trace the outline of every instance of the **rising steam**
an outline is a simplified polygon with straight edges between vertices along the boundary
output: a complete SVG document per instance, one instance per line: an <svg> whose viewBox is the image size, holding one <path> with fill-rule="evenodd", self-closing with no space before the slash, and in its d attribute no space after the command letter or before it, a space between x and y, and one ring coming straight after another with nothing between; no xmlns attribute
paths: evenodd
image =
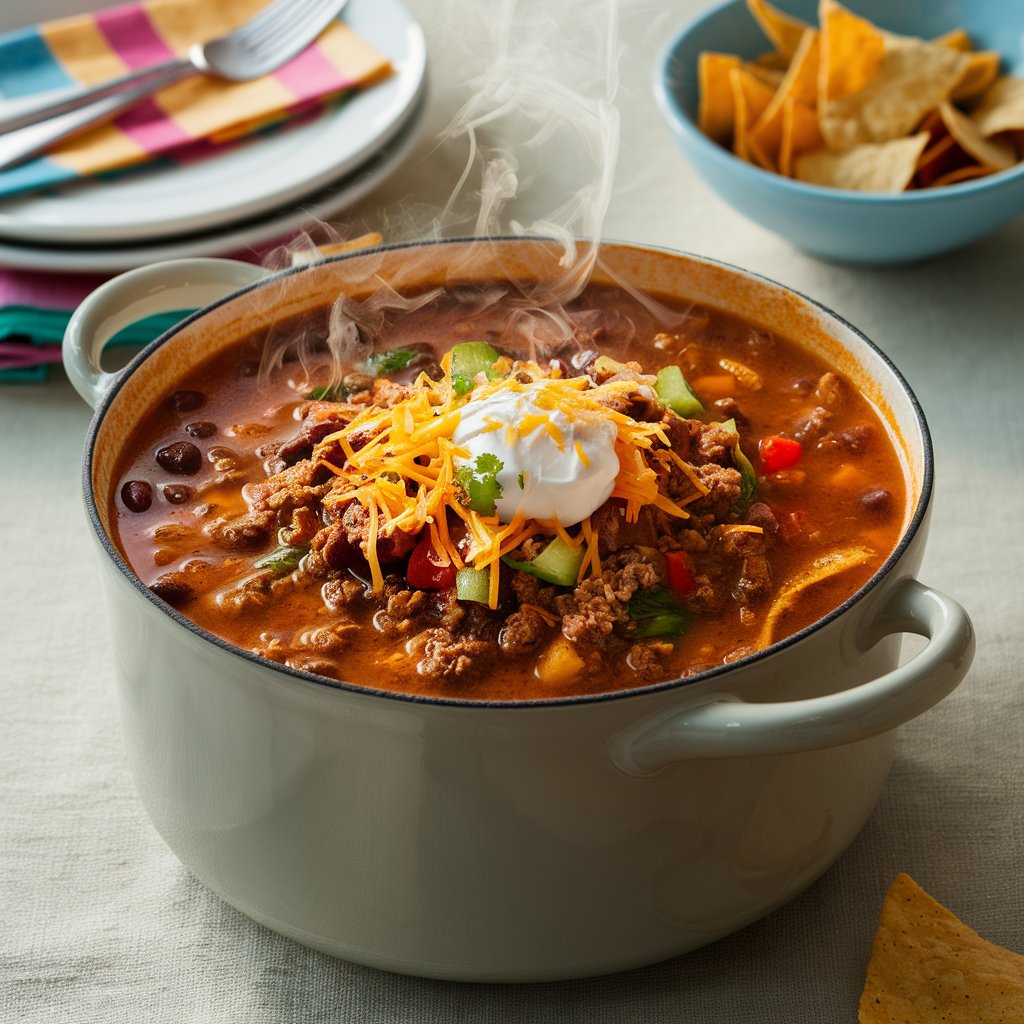
<svg viewBox="0 0 1024 1024"><path fill-rule="evenodd" d="M558 304L576 296L589 278L597 251L590 245L580 253L577 238L599 240L612 189L619 139L619 115L614 103L618 85L618 26L614 2L588 4L587 18L567 26L564 17L567 7L534 0L503 0L496 13L490 5L480 5L492 22L492 51L485 69L467 83L470 96L441 135L441 143L468 142L465 167L440 217L442 227L465 220L459 213L468 205L477 210L472 234L483 240L504 235L550 237L562 245L561 276L544 287ZM565 194L553 208L540 211L529 221L518 215L514 204L541 174L546 178L547 194L555 182ZM479 177L479 188L471 189L473 178Z"/></svg>
<svg viewBox="0 0 1024 1024"><path fill-rule="evenodd" d="M557 272L538 282L508 279L471 298L465 306L467 320L500 301L509 311L506 331L536 359L574 340L587 313L567 313L564 306L581 294L594 268L605 215L611 196L619 141L619 115L614 103L618 85L619 44L616 0L551 5L547 0L503 0L499 3L463 3L442 28L447 45L464 49L444 56L466 69L465 101L440 134L431 158L463 152L462 170L441 210L412 206L383 212L380 222L389 242L400 239L431 240L471 236L479 241L450 273L454 280L500 236L550 238L560 253ZM337 382L346 366L361 359L390 318L434 300L438 292L408 298L383 285L372 299L358 303L341 297L330 314L327 344ZM313 348L325 346L322 328L268 339L261 371L265 376L295 353L305 366ZM301 247L338 245L344 236L323 225L272 257L276 266L289 265ZM544 189L533 187L542 178Z"/></svg>

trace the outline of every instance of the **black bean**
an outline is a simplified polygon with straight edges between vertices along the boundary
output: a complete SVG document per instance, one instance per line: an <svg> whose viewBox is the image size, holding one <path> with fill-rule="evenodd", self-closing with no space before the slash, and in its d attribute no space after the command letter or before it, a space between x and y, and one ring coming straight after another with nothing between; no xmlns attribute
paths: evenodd
<svg viewBox="0 0 1024 1024"><path fill-rule="evenodd" d="M873 439L873 428L867 424L858 424L839 433L838 438L843 446L852 453L859 454L865 451L871 446Z"/></svg>
<svg viewBox="0 0 1024 1024"><path fill-rule="evenodd" d="M156 459L160 466L168 472L178 475L193 475L199 471L203 463L203 456L199 449L193 443L181 441L173 443L159 450L156 454Z"/></svg>
<svg viewBox="0 0 1024 1024"><path fill-rule="evenodd" d="M349 568L364 563L365 559L359 547L351 542L345 532L341 530L334 530L329 533L321 551L320 556L329 567L336 570Z"/></svg>
<svg viewBox="0 0 1024 1024"><path fill-rule="evenodd" d="M876 489L861 494L860 501L863 508L871 514L881 517L885 517L892 513L894 502L893 495L887 489Z"/></svg>
<svg viewBox="0 0 1024 1024"><path fill-rule="evenodd" d="M736 400L732 396L715 400L710 406L715 410L716 417L723 421L733 419L739 428L749 428L750 420L745 416Z"/></svg>
<svg viewBox="0 0 1024 1024"><path fill-rule="evenodd" d="M172 606L177 607L185 603L193 597L194 593L191 587L180 579L181 573L169 573L158 578L149 588L152 592Z"/></svg>
<svg viewBox="0 0 1024 1024"><path fill-rule="evenodd" d="M202 407L206 404L206 396L201 392L193 390L180 390L175 392L170 396L169 401L173 409L178 412L188 412L196 410Z"/></svg>
<svg viewBox="0 0 1024 1024"><path fill-rule="evenodd" d="M138 513L145 512L152 505L152 487L148 482L141 480L130 480L123 485L120 493L122 501L129 510Z"/></svg>
<svg viewBox="0 0 1024 1024"><path fill-rule="evenodd" d="M196 438L207 438L212 436L217 433L217 428L215 424L209 421L197 421L188 424L184 427L184 431L189 435Z"/></svg>
<svg viewBox="0 0 1024 1024"><path fill-rule="evenodd" d="M190 499L194 494L194 489L188 485L182 484L169 484L164 486L163 491L164 496L167 501L173 504L182 504Z"/></svg>

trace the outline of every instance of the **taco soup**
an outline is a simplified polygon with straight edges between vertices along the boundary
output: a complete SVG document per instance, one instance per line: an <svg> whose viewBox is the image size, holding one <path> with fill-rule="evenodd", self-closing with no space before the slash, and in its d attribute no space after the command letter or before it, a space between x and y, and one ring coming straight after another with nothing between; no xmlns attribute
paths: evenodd
<svg viewBox="0 0 1024 1024"><path fill-rule="evenodd" d="M262 372L263 334L203 363L146 413L127 446L109 501L119 547L140 580L197 625L272 662L375 690L472 700L519 701L618 691L690 676L761 650L825 616L857 591L893 552L906 519L908 496L901 465L882 418L853 380L798 343L718 310L664 301L674 317L609 285L591 285L567 308L569 331L562 343L538 346L531 323L454 290L388 322L344 365L316 344ZM282 335L320 330L305 323L277 327Z"/></svg>

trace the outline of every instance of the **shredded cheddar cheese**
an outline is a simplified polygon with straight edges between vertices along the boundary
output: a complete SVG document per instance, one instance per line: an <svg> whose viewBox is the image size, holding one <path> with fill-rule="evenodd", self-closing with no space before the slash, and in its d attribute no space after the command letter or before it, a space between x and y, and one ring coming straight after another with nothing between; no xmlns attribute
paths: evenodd
<svg viewBox="0 0 1024 1024"><path fill-rule="evenodd" d="M596 385L587 377L564 378L527 361L511 364L512 376L477 384L469 395L459 395L453 385L450 352L442 361L443 376L436 382L423 373L392 408L369 406L318 444L313 456L334 478L323 505L337 514L354 501L367 510L365 549L375 593L383 589L383 574L377 551L378 543L400 531L415 535L426 529L438 555L456 566L490 570L488 604L497 607L501 560L531 538L556 536L584 552L578 579L602 573L597 534L588 516L574 536L556 521L527 519L517 514L509 524L470 508L457 474L457 460L466 460L469 454L452 441L464 405L502 391L521 392L532 386L536 406L545 412L525 416L512 425L495 418L486 420L486 432L502 430L509 446L541 429L561 450L564 434L546 413L558 412L571 423L591 416L614 425L615 451L619 466L611 496L625 502L625 520L635 522L645 505L677 518L688 518L685 506L709 492L698 476L672 449L660 424L637 421L611 407L646 386L635 380L618 380ZM672 466L678 467L692 485L692 492L681 498L670 497L659 489ZM449 528L449 510L465 525L465 538L457 543ZM588 469L591 461L578 442L573 443L581 465Z"/></svg>

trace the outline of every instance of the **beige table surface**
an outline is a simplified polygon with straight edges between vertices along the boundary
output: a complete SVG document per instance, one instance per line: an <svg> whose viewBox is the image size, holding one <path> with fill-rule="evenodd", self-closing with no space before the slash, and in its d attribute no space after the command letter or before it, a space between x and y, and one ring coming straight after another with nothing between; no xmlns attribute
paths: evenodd
<svg viewBox="0 0 1024 1024"><path fill-rule="evenodd" d="M850 850L808 891L766 919L701 951L648 968L597 980L535 986L468 986L404 978L335 961L274 935L222 903L187 874L151 828L128 778L120 742L104 613L79 494L79 457L90 414L57 371L46 385L0 388L0 1020L26 1022L530 1021L839 1024L853 1021L880 901L897 871L905 870L984 935L1024 954L1024 600L1024 219L967 250L917 266L885 270L844 269L810 259L737 215L695 178L659 121L648 87L651 61L673 28L702 5L696 0L626 4L622 32L622 148L605 236L685 249L743 265L816 297L860 327L888 353L916 389L933 429L937 466L934 520L922 580L962 601L979 634L977 658L965 683L944 703L901 730L899 753L879 806ZM429 27L432 85L426 132L415 158L353 213L351 220L380 224L379 210L444 199L462 152L434 151L430 140L455 108L464 71L450 42L461 26L438 5L420 0L409 4ZM555 188L556 175L536 187Z"/></svg>

